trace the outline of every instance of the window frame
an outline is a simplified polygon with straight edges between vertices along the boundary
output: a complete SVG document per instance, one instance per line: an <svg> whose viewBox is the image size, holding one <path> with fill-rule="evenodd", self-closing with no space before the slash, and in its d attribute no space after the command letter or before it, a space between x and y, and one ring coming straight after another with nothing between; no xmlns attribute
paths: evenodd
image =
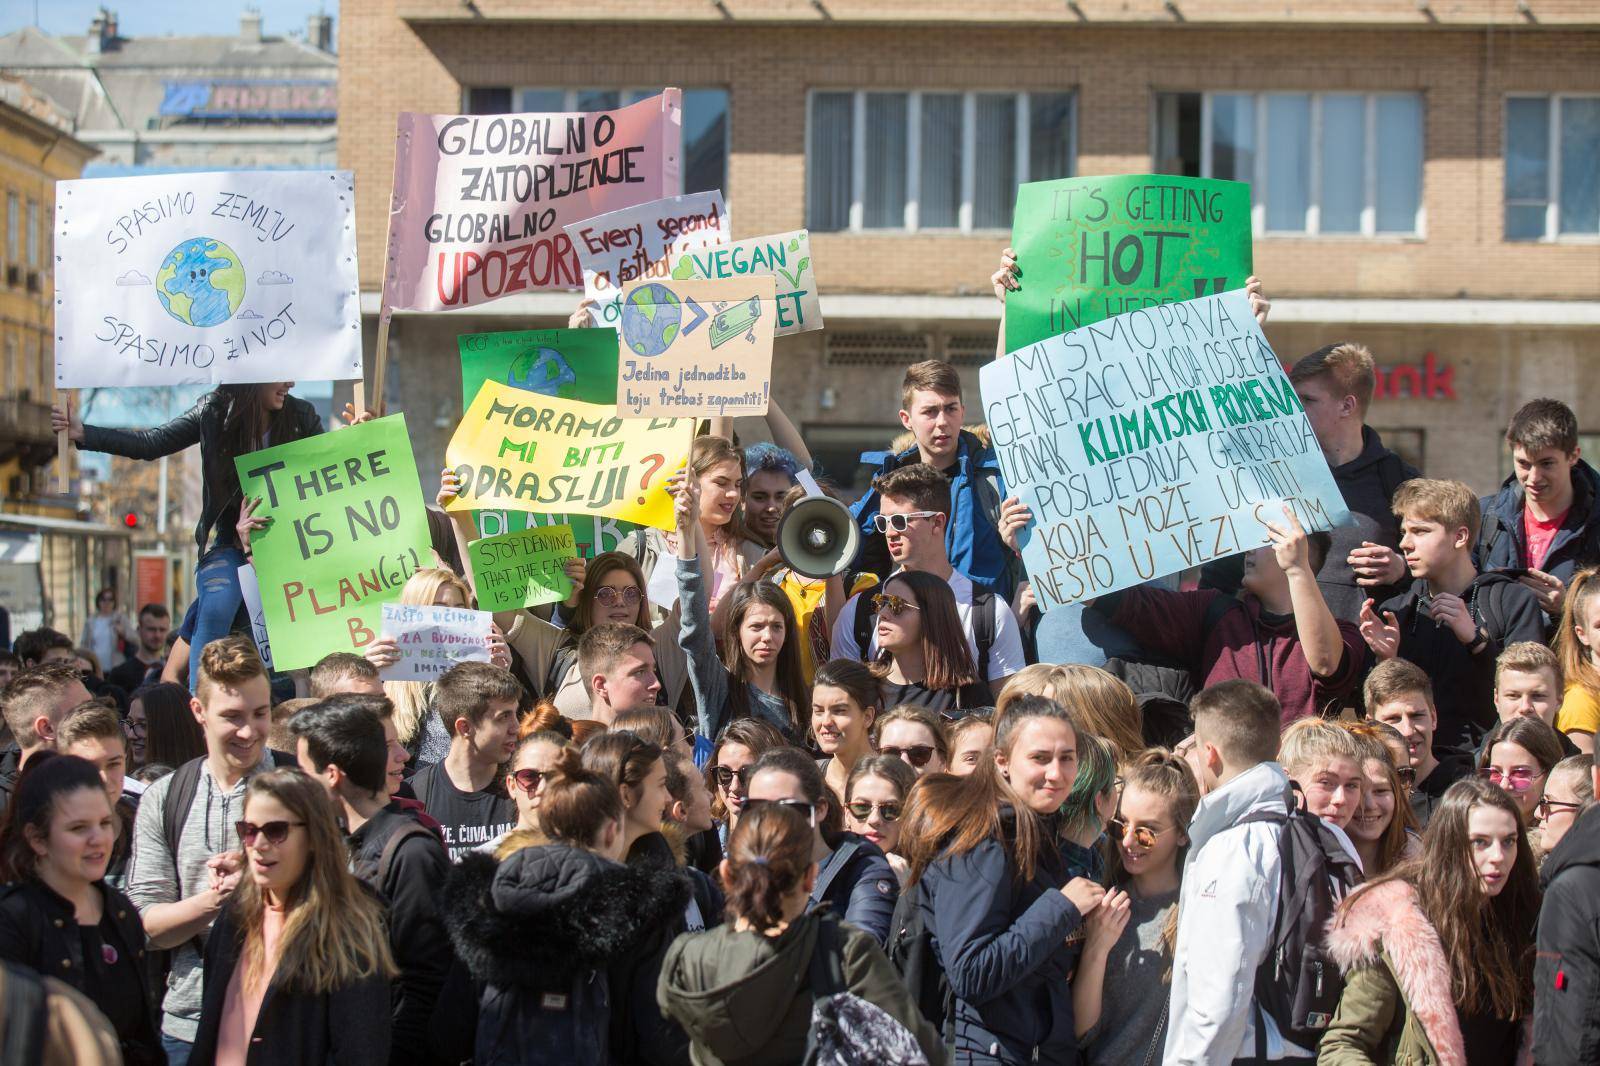
<svg viewBox="0 0 1600 1066"><path fill-rule="evenodd" d="M1252 100L1253 162L1249 183L1252 187L1252 235L1257 238L1417 242L1426 240L1427 91L1324 90L1279 88L1267 90L1240 90L1155 89L1151 98L1150 162L1153 169L1159 159L1160 131L1160 97L1170 95L1200 95L1200 177L1212 178L1214 150L1212 132L1215 96L1246 97ZM1331 97L1361 98L1363 102L1363 185L1360 229L1354 231L1322 232L1321 219L1323 174L1321 162L1324 99ZM1415 98L1419 104L1422 144L1419 156L1418 193L1413 230L1382 230L1377 227L1378 158L1378 101L1384 97ZM1268 119L1266 101L1271 96L1307 96L1309 103L1309 146L1307 202L1304 229L1268 229L1267 224Z"/></svg>
<svg viewBox="0 0 1600 1066"><path fill-rule="evenodd" d="M1600 229L1593 233L1562 233L1560 227L1561 128L1561 106L1565 100L1600 100L1600 93L1564 93L1508 92L1502 98L1500 151L1502 190L1500 218L1502 242L1522 245L1539 243L1552 244L1560 243L1581 244L1600 243ZM1505 230L1506 209L1514 206L1529 207L1540 205L1541 201L1508 198L1505 188L1505 162L1509 128L1510 102L1514 99L1527 99L1548 101L1545 197L1542 202L1545 210L1544 232L1536 238L1509 237Z"/></svg>
<svg viewBox="0 0 1600 1066"><path fill-rule="evenodd" d="M985 89L918 88L879 87L865 88L814 86L807 88L804 138L806 223L811 233L968 235L1010 235L1011 227L974 227L974 199L977 185L976 144L977 97L995 95L1012 97L1015 106L1013 160L1016 186L1035 179L1031 174L1031 91L999 88ZM901 227L865 227L866 143L866 101L868 94L893 94L906 96L906 185ZM920 220L922 98L926 96L955 96L961 99L962 127L961 131L960 192L956 226L922 226ZM809 210L813 165L815 100L818 93L851 95L851 191L847 225L840 229L820 229L813 225ZM1079 88L1075 86L1037 90L1038 95L1068 96L1067 141L1068 174L1053 177L1076 177L1078 169Z"/></svg>

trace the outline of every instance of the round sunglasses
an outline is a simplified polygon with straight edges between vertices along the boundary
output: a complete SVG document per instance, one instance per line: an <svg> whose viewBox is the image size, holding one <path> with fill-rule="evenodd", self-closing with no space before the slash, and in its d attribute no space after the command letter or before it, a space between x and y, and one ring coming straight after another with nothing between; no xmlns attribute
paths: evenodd
<svg viewBox="0 0 1600 1066"><path fill-rule="evenodd" d="M620 590L610 586L602 586L596 589L594 596L595 601L605 607L614 607L620 605L628 607L637 606L641 599L642 593L637 586L629 585Z"/></svg>
<svg viewBox="0 0 1600 1066"><path fill-rule="evenodd" d="M900 759L907 762L914 768L923 768L928 764L937 749L932 745L919 744L902 747L890 746L884 746L879 749L879 754Z"/></svg>
<svg viewBox="0 0 1600 1066"><path fill-rule="evenodd" d="M543 772L532 768L524 768L512 772L511 776L516 786L521 789L530 797L538 790L543 777Z"/></svg>

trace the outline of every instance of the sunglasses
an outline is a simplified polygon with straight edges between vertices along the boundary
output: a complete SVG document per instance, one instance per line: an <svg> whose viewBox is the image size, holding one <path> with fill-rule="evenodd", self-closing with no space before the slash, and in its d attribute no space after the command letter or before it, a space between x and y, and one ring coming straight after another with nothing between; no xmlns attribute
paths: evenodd
<svg viewBox="0 0 1600 1066"><path fill-rule="evenodd" d="M887 611L894 616L898 616L907 610L920 610L919 606L897 595L880 593L872 595L871 602L874 613L880 613Z"/></svg>
<svg viewBox="0 0 1600 1066"><path fill-rule="evenodd" d="M513 772L511 776L517 787L521 789L530 797L536 792L543 778L543 772L533 768L524 768Z"/></svg>
<svg viewBox="0 0 1600 1066"><path fill-rule="evenodd" d="M846 809L857 822L864 822L871 818L874 811L880 812L884 822L889 823L898 822L902 812L902 804L898 801L887 801L879 803L858 799L847 804Z"/></svg>
<svg viewBox="0 0 1600 1066"><path fill-rule="evenodd" d="M1130 830L1125 820L1117 818L1109 821L1106 826L1114 839L1120 842L1131 851L1147 851L1152 849L1165 829L1158 831L1142 825L1132 827L1131 831L1132 841L1130 845L1128 841Z"/></svg>
<svg viewBox="0 0 1600 1066"><path fill-rule="evenodd" d="M904 533L908 530L911 519L930 518L942 512L930 511L917 511L913 512L888 515L878 514L873 517L873 526L878 533L885 533L891 530L898 533Z"/></svg>
<svg viewBox="0 0 1600 1066"><path fill-rule="evenodd" d="M747 790L751 774L751 767L746 767L736 770L730 767L719 765L713 768L714 777L720 787L725 790L729 788L736 777L742 790Z"/></svg>
<svg viewBox="0 0 1600 1066"><path fill-rule="evenodd" d="M1543 796L1536 805L1535 812L1541 820L1547 820L1555 813L1581 810L1585 805L1577 802L1557 801Z"/></svg>
<svg viewBox="0 0 1600 1066"><path fill-rule="evenodd" d="M810 826L816 827L816 810L814 805L803 800L795 799L767 800L756 800L746 799L741 812L741 818L750 814L764 806L779 806L796 812L805 816Z"/></svg>
<svg viewBox="0 0 1600 1066"><path fill-rule="evenodd" d="M610 586L603 586L595 590L594 600L605 607L613 607L620 604L629 607L637 606L641 599L641 590L636 586L631 585L619 590Z"/></svg>
<svg viewBox="0 0 1600 1066"><path fill-rule="evenodd" d="M1529 790L1534 782L1544 777L1544 773L1528 767L1514 767L1505 772L1495 767L1489 767L1478 770L1478 776L1507 791L1520 793Z"/></svg>
<svg viewBox="0 0 1600 1066"><path fill-rule="evenodd" d="M912 745L905 747L884 746L879 749L879 754L895 758L899 758L907 762L914 768L922 768L926 766L936 751L935 745Z"/></svg>
<svg viewBox="0 0 1600 1066"><path fill-rule="evenodd" d="M286 840L291 827L304 827L307 823L298 821L294 822L280 820L272 821L259 825L243 820L235 822L236 832L245 846L253 846L258 836L264 837L269 844L280 845Z"/></svg>
<svg viewBox="0 0 1600 1066"><path fill-rule="evenodd" d="M1396 774L1398 779L1402 785L1409 789L1414 786L1416 778L1416 769L1410 765L1396 768Z"/></svg>

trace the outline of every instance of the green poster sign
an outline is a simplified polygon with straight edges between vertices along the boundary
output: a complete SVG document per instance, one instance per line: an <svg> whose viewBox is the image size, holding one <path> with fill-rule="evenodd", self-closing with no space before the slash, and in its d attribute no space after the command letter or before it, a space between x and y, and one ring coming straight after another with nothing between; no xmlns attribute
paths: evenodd
<svg viewBox="0 0 1600 1066"><path fill-rule="evenodd" d="M571 594L572 584L562 565L578 555L572 527L565 525L552 525L476 540L469 545L475 589L480 609L493 612L513 610L566 599Z"/></svg>
<svg viewBox="0 0 1600 1066"><path fill-rule="evenodd" d="M1252 270L1250 187L1247 183L1160 175L1126 175L1064 179L1022 184L1018 190L1012 239L1020 270L1021 290L1006 294L1005 346L1008 353L1068 331L1138 308L1185 301L1242 287Z"/></svg>
<svg viewBox="0 0 1600 1066"><path fill-rule="evenodd" d="M382 603L396 601L406 580L418 569L432 564L430 535L405 416L399 414L252 453L234 460L244 496L262 500L255 512L270 519L268 527L252 534L251 543L275 668L284 671L311 666L332 651L359 651L382 630Z"/></svg>
<svg viewBox="0 0 1600 1066"><path fill-rule="evenodd" d="M457 338L462 370L463 411L467 410L485 380L491 380L536 393L591 403L616 404L619 359L618 336L614 327L515 331L462 335ZM555 524L571 524L579 554L586 558L621 547L639 527L632 523L588 516L535 515L520 511L484 510L474 512L480 534L489 536Z"/></svg>

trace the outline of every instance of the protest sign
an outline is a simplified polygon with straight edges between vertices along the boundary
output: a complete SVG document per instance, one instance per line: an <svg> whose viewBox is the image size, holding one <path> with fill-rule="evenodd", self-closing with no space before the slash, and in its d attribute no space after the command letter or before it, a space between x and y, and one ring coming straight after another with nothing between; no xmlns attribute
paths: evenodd
<svg viewBox="0 0 1600 1066"><path fill-rule="evenodd" d="M1021 272L1021 290L1007 294L1005 314L1007 352L1135 308L1182 301L1243 286L1252 269L1250 188L1247 183L1162 175L1128 175L1061 179L1019 186L1012 239Z"/></svg>
<svg viewBox="0 0 1600 1066"><path fill-rule="evenodd" d="M981 369L982 401L1007 488L1029 506L1034 517L1023 534L1023 555L1037 600L1044 610L1101 595L1268 543L1264 520L1282 524L1287 502L1307 530L1326 530L1348 521L1348 512L1301 405L1252 314L1242 289L1189 302L1142 308L1033 344Z"/></svg>
<svg viewBox="0 0 1600 1066"><path fill-rule="evenodd" d="M64 181L56 183L56 387L63 389L106 386L155 386L260 382L283 379L340 380L362 378L362 348L351 173L344 171L235 171L215 173L182 173Z"/></svg>
<svg viewBox="0 0 1600 1066"><path fill-rule="evenodd" d="M399 114L384 296L385 307L429 311L477 305L514 292L578 287L582 281L575 249L563 226L597 215L681 193L681 92L672 90L614 111L545 114L431 115L406 112Z"/></svg>
<svg viewBox="0 0 1600 1066"><path fill-rule="evenodd" d="M667 278L671 263L679 254L725 243L729 238L729 218L720 190L671 197L601 215L565 226L582 267L585 296L597 304L591 312L596 323L620 330L623 291L626 285L639 280Z"/></svg>
<svg viewBox="0 0 1600 1066"><path fill-rule="evenodd" d="M548 514L604 515L665 529L673 525L673 502L663 487L666 479L686 462L694 419L655 418L635 420L618 417L617 408L531 394L492 381L484 383L447 447L446 460L460 478L461 492L449 506L450 511L499 507Z"/></svg>
<svg viewBox="0 0 1600 1066"><path fill-rule="evenodd" d="M571 594L572 584L562 564L578 556L573 530L569 525L552 525L476 540L469 545L474 587L480 608L493 612L512 610L563 600Z"/></svg>
<svg viewBox="0 0 1600 1066"><path fill-rule="evenodd" d="M252 636L262 660L269 670L273 668L269 637L259 584L253 564L247 563L237 569L241 591L250 623Z"/></svg>
<svg viewBox="0 0 1600 1066"><path fill-rule="evenodd" d="M771 275L775 278L776 337L823 328L817 282L809 245L808 230L799 231L752 238L701 251L686 253L676 259L671 275L675 280L728 279L753 275Z"/></svg>
<svg viewBox="0 0 1600 1066"><path fill-rule="evenodd" d="M243 495L263 500L256 512L270 520L266 529L253 532L251 542L276 669L286 671L310 666L332 651L358 651L373 640L381 621L380 604L397 599L406 580L418 569L432 564L431 540L405 418L399 414L240 456L235 461Z"/></svg>
<svg viewBox="0 0 1600 1066"><path fill-rule="evenodd" d="M462 367L463 411L467 410L485 380L494 380L525 391L606 405L614 404L617 390L618 338L614 327L513 331L458 336ZM571 524L580 556L587 558L619 548L639 527L635 524L597 516L538 515L502 510L478 510L474 515L480 535L487 537L541 525Z"/></svg>
<svg viewBox="0 0 1600 1066"><path fill-rule="evenodd" d="M765 414L769 407L772 351L775 327L774 278L754 276L730 280L652 281L635 283L624 290L621 326L622 349L617 400L618 409L631 416L698 415L720 416Z"/></svg>
<svg viewBox="0 0 1600 1066"><path fill-rule="evenodd" d="M489 611L441 606L417 606L386 602L382 605L381 634L395 639L399 659L379 672L382 681L433 681L460 662L487 662L491 659L489 644L493 617Z"/></svg>

